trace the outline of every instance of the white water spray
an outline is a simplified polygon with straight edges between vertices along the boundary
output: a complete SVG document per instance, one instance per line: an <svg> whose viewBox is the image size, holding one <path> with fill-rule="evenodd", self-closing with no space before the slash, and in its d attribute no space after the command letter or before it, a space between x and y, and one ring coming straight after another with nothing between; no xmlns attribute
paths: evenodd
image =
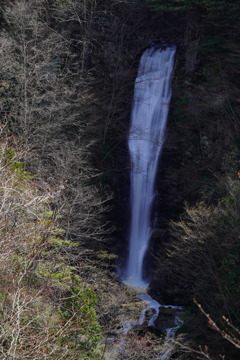
<svg viewBox="0 0 240 360"><path fill-rule="evenodd" d="M162 150L165 134L170 101L171 97L171 78L174 64L175 46L171 46L160 49L152 48L146 50L141 57L138 74L135 83L134 96L132 108L131 125L128 143L130 152L131 160L131 224L130 231L129 252L124 282L137 287L144 287L148 286L148 282L144 278L143 270L144 268L144 260L152 233L151 218L152 207L155 195L155 191L154 187L159 157Z"/></svg>

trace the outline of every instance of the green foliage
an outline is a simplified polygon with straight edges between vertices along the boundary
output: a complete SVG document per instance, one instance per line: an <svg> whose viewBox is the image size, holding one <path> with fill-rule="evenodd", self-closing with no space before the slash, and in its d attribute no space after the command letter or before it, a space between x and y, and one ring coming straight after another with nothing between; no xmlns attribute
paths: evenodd
<svg viewBox="0 0 240 360"><path fill-rule="evenodd" d="M1 353L4 360L10 356L20 359L41 359L45 357L52 360L61 358L66 359L96 360L102 358L101 339L101 330L96 315L97 297L93 290L82 281L79 275L79 271L73 260L73 254L78 244L66 238L65 230L59 224L60 216L57 212L52 210L50 204L53 199L53 195L38 188L30 173L24 171L23 165L18 159L18 153L11 147L1 144L0 153L0 178L1 184L0 195L3 200L1 204L0 223L1 236L0 241L0 284L1 288L0 297L0 316L1 320L0 337L0 343Z"/></svg>
<svg viewBox="0 0 240 360"><path fill-rule="evenodd" d="M164 0L145 0L152 5L155 9L165 11L182 11L194 9L198 8L206 11L206 16L217 17L220 13L221 16L224 12L226 16L237 16L236 12L239 13L239 7L237 2L233 1L229 2L225 0L172 0L168 1Z"/></svg>
<svg viewBox="0 0 240 360"><path fill-rule="evenodd" d="M0 150L3 152L2 156L2 160L4 164L8 167L9 172L13 172L16 174L19 181L22 182L29 180L34 178L34 176L27 171L25 171L23 162L19 161L17 157L16 153L13 147L4 147Z"/></svg>
<svg viewBox="0 0 240 360"><path fill-rule="evenodd" d="M68 336L64 336L61 341L71 348L82 351L82 359L101 359L101 354L97 351L101 349L99 348L101 329L97 321L95 309L94 308L97 303L97 298L95 293L88 287L83 285L79 277L74 275L72 287L69 291L69 295L62 307L60 313L64 320L65 321L73 320L73 325L69 332Z"/></svg>
<svg viewBox="0 0 240 360"><path fill-rule="evenodd" d="M183 11L191 8L195 5L193 0L173 0L169 1L153 0L145 0L149 3L157 10L168 11Z"/></svg>

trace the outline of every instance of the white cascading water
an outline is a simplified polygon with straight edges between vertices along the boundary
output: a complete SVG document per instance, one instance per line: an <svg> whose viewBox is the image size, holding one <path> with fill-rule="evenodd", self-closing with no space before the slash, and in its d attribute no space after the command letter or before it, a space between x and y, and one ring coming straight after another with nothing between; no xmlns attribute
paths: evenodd
<svg viewBox="0 0 240 360"><path fill-rule="evenodd" d="M122 282L133 287L137 288L137 297L146 303L146 308L143 309L138 320L125 320L122 326L122 335L125 336L134 326L143 324L145 320L145 315L148 310L153 314L148 322L148 326L155 326L155 322L162 308L173 308L174 322L170 327L166 329L166 337L162 351L158 360L169 360L173 349L173 342L169 341L183 322L178 316L182 311L182 307L167 305L161 305L147 293L147 288L149 284L144 275L144 260L149 244L152 232L152 224L151 219L152 211L152 207L155 195L155 183L158 165L158 161L161 154L165 136L167 120L171 96L171 80L174 64L174 58L176 50L175 46L167 46L160 48L150 48L145 51L141 57L138 74L135 83L134 95L131 118L131 124L128 142L131 159L131 221L128 258ZM123 339L121 344L125 344Z"/></svg>
<svg viewBox="0 0 240 360"><path fill-rule="evenodd" d="M159 157L162 150L166 129L167 120L171 95L171 78L174 65L174 56L177 49L173 46L169 46L162 48L150 48L145 51L141 57L138 74L135 83L134 96L132 108L130 132L128 142L131 159L131 220L129 250L124 282L130 285L138 287L144 287L148 286L148 282L144 278L143 272L144 266L144 260L148 247L152 232L151 217L153 203L155 195L155 182Z"/></svg>

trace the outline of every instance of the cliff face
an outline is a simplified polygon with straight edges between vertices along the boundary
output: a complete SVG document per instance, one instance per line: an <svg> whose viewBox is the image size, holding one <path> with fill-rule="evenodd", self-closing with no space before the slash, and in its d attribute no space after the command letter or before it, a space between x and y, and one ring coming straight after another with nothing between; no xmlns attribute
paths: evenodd
<svg viewBox="0 0 240 360"><path fill-rule="evenodd" d="M207 329L204 316L191 304L194 296L218 323L223 315L230 317L233 325L238 323L237 318L239 303L237 292L239 278L238 263L239 254L238 250L239 210L238 206L240 153L239 140L240 125L239 120L239 83L237 75L239 74L239 53L237 45L239 32L233 17L226 12L208 14L198 9L168 12L162 11L150 13L151 25L148 29L148 39L172 41L178 45L175 70L173 78L173 94L168 129L163 156L160 162L157 189L156 210L158 217L151 245L152 260L148 266L153 275L151 293L162 302L188 305L189 313L185 321L185 331L190 334L195 343L202 336L201 344L206 344L214 350L217 346L219 352L231 354L232 358L236 357L234 346L230 350L228 344L221 340L222 333L213 333ZM122 217L122 213L126 214L128 187L127 170L124 176L114 176L112 180L117 191L116 206L120 211L117 216L120 224L128 223L128 214ZM117 169L123 168L126 160L126 147L123 142L113 150L114 159L119 159ZM127 237L127 224L120 238ZM116 166L113 161L110 169ZM123 193L125 199L123 204L122 199Z"/></svg>
<svg viewBox="0 0 240 360"><path fill-rule="evenodd" d="M239 142L239 81L237 75L239 71L239 53L237 49L238 30L233 19L226 16L211 19L199 14L186 13L182 40L177 54L175 74L173 80L173 96L168 130L158 183L159 213L157 228L153 237L152 251L155 259L155 266L152 284L152 294L159 297L162 301L188 305L189 313L186 318L185 331L190 333L195 342L201 337L201 344L207 344L214 353L214 347L218 347L218 352L227 353L233 358L237 357L234 345L231 350L228 344L221 339L222 330L215 333L207 330L204 320L192 303L192 298L196 298L217 323L221 322L222 315L229 317L234 326L238 324L237 316L239 305L239 298L236 291L239 274L238 266L239 252L238 248L239 212L238 206L240 153ZM174 219L174 223L168 221Z"/></svg>

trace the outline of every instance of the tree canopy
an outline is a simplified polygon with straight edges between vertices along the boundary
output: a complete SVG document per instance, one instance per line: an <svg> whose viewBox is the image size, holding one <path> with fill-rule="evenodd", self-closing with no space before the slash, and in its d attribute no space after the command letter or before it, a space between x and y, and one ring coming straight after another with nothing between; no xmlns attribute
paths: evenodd
<svg viewBox="0 0 240 360"><path fill-rule="evenodd" d="M225 0L146 0L153 8L157 10L168 11L183 11L197 9L201 13L207 17L213 18L217 18L220 16L224 16L227 18L236 18L239 14L240 9L238 3L234 1L229 2Z"/></svg>

